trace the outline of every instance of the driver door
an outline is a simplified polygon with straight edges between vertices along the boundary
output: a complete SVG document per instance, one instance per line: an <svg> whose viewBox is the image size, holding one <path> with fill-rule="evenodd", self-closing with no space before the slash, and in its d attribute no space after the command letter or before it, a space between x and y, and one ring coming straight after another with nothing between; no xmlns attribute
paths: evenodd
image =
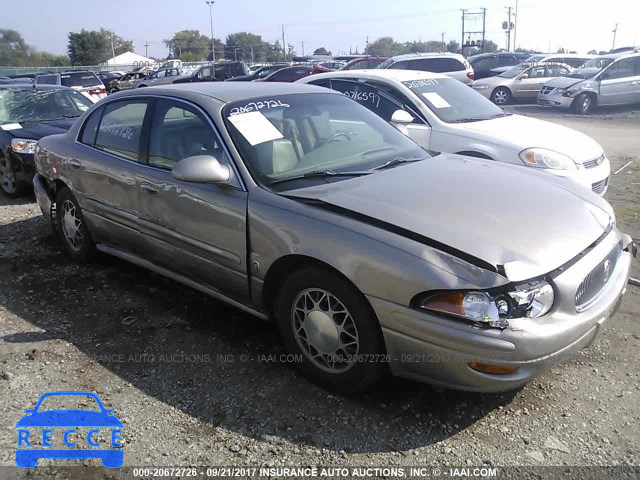
<svg viewBox="0 0 640 480"><path fill-rule="evenodd" d="M569 74L569 70L565 67L560 65L546 64L541 64L524 71L515 81L512 89L513 96L521 99L536 100L539 91L542 85L553 78Z"/></svg>
<svg viewBox="0 0 640 480"><path fill-rule="evenodd" d="M172 99L159 99L155 106L149 136L149 147L145 166L137 175L140 228L148 247L145 256L153 263L240 301L248 301L246 225L247 194L234 174L227 184L192 183L176 179L171 173L172 167L185 158L198 155L212 155L222 163L234 168L211 122L203 111L189 103Z"/></svg>

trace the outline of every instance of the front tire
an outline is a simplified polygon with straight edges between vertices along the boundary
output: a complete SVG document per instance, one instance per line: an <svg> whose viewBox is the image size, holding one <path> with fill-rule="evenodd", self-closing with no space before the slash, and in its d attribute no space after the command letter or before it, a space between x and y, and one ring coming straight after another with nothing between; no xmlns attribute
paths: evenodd
<svg viewBox="0 0 640 480"><path fill-rule="evenodd" d="M60 190L57 196L56 205L56 219L58 231L60 232L65 249L68 255L75 261L79 263L84 263L90 261L95 254L95 244L88 230L81 210L77 201L70 190L65 187Z"/></svg>
<svg viewBox="0 0 640 480"><path fill-rule="evenodd" d="M17 198L25 194L25 189L23 184L16 179L15 173L11 165L11 162L8 158L4 157L0 159L0 188L5 196L12 198Z"/></svg>
<svg viewBox="0 0 640 480"><path fill-rule="evenodd" d="M497 87L492 93L490 98L493 103L497 105L506 105L510 103L512 95L510 89L503 87Z"/></svg>
<svg viewBox="0 0 640 480"><path fill-rule="evenodd" d="M279 294L276 306L276 316L283 340L288 351L303 359L295 364L305 376L326 388L344 393L351 393L363 390L375 383L384 371L383 353L384 347L379 323L365 297L348 281L325 269L311 267L296 271L286 278Z"/></svg>
<svg viewBox="0 0 640 480"><path fill-rule="evenodd" d="M578 95L574 101L573 106L574 112L581 115L585 115L590 113L593 111L594 105L593 99L591 95L585 93L581 93L583 94Z"/></svg>

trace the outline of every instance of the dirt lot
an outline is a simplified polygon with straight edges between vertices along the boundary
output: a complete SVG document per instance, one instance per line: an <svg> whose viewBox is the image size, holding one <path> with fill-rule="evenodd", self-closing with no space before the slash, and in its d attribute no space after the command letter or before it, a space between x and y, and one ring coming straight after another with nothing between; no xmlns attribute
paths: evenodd
<svg viewBox="0 0 640 480"><path fill-rule="evenodd" d="M333 395L305 381L276 356L284 350L274 327L154 274L107 256L88 266L71 265L47 230L32 197L12 202L0 196L0 465L13 465L17 435L15 424L26 408L32 408L42 393L54 390L95 391L124 423L125 465L170 466L211 465L307 465L362 466L419 465L452 466L569 465L640 465L640 289L630 286L622 306L595 345L516 392L497 396L441 391L407 381L388 379L366 394L351 398ZM612 178L607 198L615 205L620 228L640 240L640 112L614 109L584 118L520 104L508 110L568 125L592 136L604 146L615 171L632 159L634 163ZM5 467L0 476L40 476L41 469L30 474ZM88 478L90 470L75 469L60 477ZM59 464L99 466L98 460L55 462ZM640 278L640 261L634 261L632 276Z"/></svg>

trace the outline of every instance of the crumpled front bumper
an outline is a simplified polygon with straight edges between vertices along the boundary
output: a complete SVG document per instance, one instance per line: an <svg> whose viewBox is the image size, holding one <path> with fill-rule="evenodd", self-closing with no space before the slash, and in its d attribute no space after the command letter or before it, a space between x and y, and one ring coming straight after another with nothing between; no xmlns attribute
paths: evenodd
<svg viewBox="0 0 640 480"><path fill-rule="evenodd" d="M553 309L545 316L535 319L513 319L506 330L486 329L460 321L417 310L374 297L368 297L380 321L392 373L398 376L455 389L482 392L498 392L516 389L547 370L569 358L579 350L588 346L596 339L604 324L616 311L626 290L633 248L632 243L622 253L601 296L595 305L580 314L575 309L575 292L580 283L606 256L621 236L615 231L579 261L553 279L556 298ZM516 372L502 375L481 373L468 366L471 361L487 364L520 367Z"/></svg>

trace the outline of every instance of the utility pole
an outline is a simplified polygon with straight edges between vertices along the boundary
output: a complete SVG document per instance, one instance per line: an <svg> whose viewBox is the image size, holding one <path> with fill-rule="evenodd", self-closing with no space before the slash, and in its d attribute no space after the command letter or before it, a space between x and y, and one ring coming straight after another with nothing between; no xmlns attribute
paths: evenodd
<svg viewBox="0 0 640 480"><path fill-rule="evenodd" d="M512 24L511 19L511 12L512 8L509 7L507 8L508 12L507 29L506 27L507 35L507 51L510 52L511 50L511 42L510 44L511 36L511 28Z"/></svg>
<svg viewBox="0 0 640 480"><path fill-rule="evenodd" d="M613 50L615 47L616 36L618 27L618 23L616 23L614 29L612 30L613 36L613 41L611 50Z"/></svg>
<svg viewBox="0 0 640 480"><path fill-rule="evenodd" d="M285 37L285 33L284 24L282 24L282 43L283 57L286 62L286 48Z"/></svg>
<svg viewBox="0 0 640 480"><path fill-rule="evenodd" d="M445 37L445 32L442 32L441 34L442 50L443 52L446 51L445 42L444 35Z"/></svg>
<svg viewBox="0 0 640 480"><path fill-rule="evenodd" d="M517 33L518 13L518 0L516 0L515 10L514 19L514 31L513 42L514 52L517 48L516 39Z"/></svg>
<svg viewBox="0 0 640 480"><path fill-rule="evenodd" d="M461 9L462 15L462 25L461 44L460 42L461 48L461 53L464 58L464 47L465 41L464 37L465 33L465 17L466 11L465 9Z"/></svg>
<svg viewBox="0 0 640 480"><path fill-rule="evenodd" d="M368 55L369 51L368 53L369 46L369 36L367 36L366 39L366 51Z"/></svg>
<svg viewBox="0 0 640 480"><path fill-rule="evenodd" d="M115 33L113 32L111 32L111 45L112 55L112 59L115 58L114 38ZM114 64L115 66L115 62L114 60Z"/></svg>
<svg viewBox="0 0 640 480"><path fill-rule="evenodd" d="M484 53L485 51L485 44L486 24L486 8L482 8L483 21L482 34L482 45L481 52Z"/></svg>
<svg viewBox="0 0 640 480"><path fill-rule="evenodd" d="M149 58L148 57L148 47L150 46L147 40L145 44L144 43L145 51L145 57Z"/></svg>
<svg viewBox="0 0 640 480"><path fill-rule="evenodd" d="M212 8L215 2L215 0L206 0L205 4L206 3L209 7L210 13L210 22L211 44L211 50L212 54L211 61L215 63L215 57L214 36L213 29L212 12Z"/></svg>
<svg viewBox="0 0 640 480"><path fill-rule="evenodd" d="M304 56L304 46L305 42L303 41L301 41L301 46L302 56Z"/></svg>

